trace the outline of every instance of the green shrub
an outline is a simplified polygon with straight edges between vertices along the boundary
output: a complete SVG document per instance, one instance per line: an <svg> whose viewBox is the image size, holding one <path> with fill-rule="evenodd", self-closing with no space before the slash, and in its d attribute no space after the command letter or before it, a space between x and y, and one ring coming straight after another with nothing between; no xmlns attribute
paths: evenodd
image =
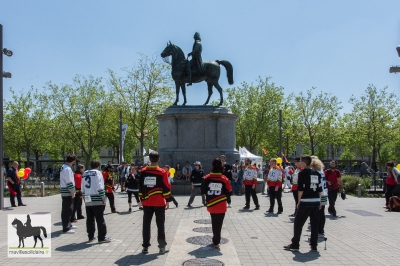
<svg viewBox="0 0 400 266"><path fill-rule="evenodd" d="M371 183L371 179L369 178L362 178L357 176L347 175L343 175L342 178L346 194L353 195L358 195L358 184L361 184L362 192L362 197L367 196L367 192L366 189L370 187Z"/></svg>

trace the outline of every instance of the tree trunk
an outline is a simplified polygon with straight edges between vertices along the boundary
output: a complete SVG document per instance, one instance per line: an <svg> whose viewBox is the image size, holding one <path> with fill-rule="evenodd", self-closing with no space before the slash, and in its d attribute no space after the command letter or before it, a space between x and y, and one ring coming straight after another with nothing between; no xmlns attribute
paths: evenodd
<svg viewBox="0 0 400 266"><path fill-rule="evenodd" d="M377 151L376 147L373 147L372 152L372 161L371 168L375 171L379 170L377 169L376 158L376 151Z"/></svg>

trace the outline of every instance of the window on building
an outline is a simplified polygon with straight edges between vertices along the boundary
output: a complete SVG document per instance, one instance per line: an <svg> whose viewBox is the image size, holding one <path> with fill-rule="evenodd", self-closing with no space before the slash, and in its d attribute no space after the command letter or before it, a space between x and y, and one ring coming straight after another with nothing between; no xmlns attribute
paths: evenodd
<svg viewBox="0 0 400 266"><path fill-rule="evenodd" d="M113 154L113 153L112 149L108 149L108 156L112 156Z"/></svg>

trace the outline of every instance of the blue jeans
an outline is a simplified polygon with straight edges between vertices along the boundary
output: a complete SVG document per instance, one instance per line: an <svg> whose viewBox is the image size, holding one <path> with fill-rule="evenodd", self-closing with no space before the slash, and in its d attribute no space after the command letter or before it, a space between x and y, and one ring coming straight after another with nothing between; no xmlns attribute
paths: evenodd
<svg viewBox="0 0 400 266"><path fill-rule="evenodd" d="M233 194L235 190L235 186L236 187L239 194L241 191L241 180L237 180L236 183L232 178L231 182L232 188L232 194Z"/></svg>

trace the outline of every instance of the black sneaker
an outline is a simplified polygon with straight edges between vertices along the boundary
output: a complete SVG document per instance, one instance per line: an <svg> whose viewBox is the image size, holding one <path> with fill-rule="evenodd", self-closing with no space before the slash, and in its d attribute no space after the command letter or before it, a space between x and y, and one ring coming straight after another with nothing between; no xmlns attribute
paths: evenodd
<svg viewBox="0 0 400 266"><path fill-rule="evenodd" d="M290 215L288 216L290 217L295 217L295 213Z"/></svg>
<svg viewBox="0 0 400 266"><path fill-rule="evenodd" d="M254 210L259 210L260 208L260 206L256 206Z"/></svg>
<svg viewBox="0 0 400 266"><path fill-rule="evenodd" d="M334 217L337 217L336 213L332 213L333 218Z"/></svg>
<svg viewBox="0 0 400 266"><path fill-rule="evenodd" d="M107 243L111 242L112 239L108 237L107 237L102 240L98 240L98 243Z"/></svg>
<svg viewBox="0 0 400 266"><path fill-rule="evenodd" d="M268 213L273 213L273 209L270 208L267 212Z"/></svg>
<svg viewBox="0 0 400 266"><path fill-rule="evenodd" d="M133 209L129 208L129 212L132 212L132 210Z"/></svg>
<svg viewBox="0 0 400 266"><path fill-rule="evenodd" d="M187 206L188 208L192 208L192 207L189 203Z"/></svg>
<svg viewBox="0 0 400 266"><path fill-rule="evenodd" d="M148 254L148 247L143 247L142 252L144 254Z"/></svg>
<svg viewBox="0 0 400 266"><path fill-rule="evenodd" d="M245 206L245 207L242 208L244 209L250 209L250 207L249 206Z"/></svg>
<svg viewBox="0 0 400 266"><path fill-rule="evenodd" d="M296 252L299 251L299 247L297 245L297 247L292 244L282 247L284 248L284 250L292 251Z"/></svg>
<svg viewBox="0 0 400 266"><path fill-rule="evenodd" d="M282 214L283 212L283 210L278 210L277 214Z"/></svg>
<svg viewBox="0 0 400 266"><path fill-rule="evenodd" d="M178 208L178 203L175 203L176 208Z"/></svg>
<svg viewBox="0 0 400 266"><path fill-rule="evenodd" d="M169 252L169 250L164 247L165 248L160 248L159 250L159 254L164 254Z"/></svg>
<svg viewBox="0 0 400 266"><path fill-rule="evenodd" d="M94 242L97 238L98 237L94 237L90 239L89 238L89 242Z"/></svg>
<svg viewBox="0 0 400 266"><path fill-rule="evenodd" d="M317 246L310 246L312 252L317 252L318 251Z"/></svg>

